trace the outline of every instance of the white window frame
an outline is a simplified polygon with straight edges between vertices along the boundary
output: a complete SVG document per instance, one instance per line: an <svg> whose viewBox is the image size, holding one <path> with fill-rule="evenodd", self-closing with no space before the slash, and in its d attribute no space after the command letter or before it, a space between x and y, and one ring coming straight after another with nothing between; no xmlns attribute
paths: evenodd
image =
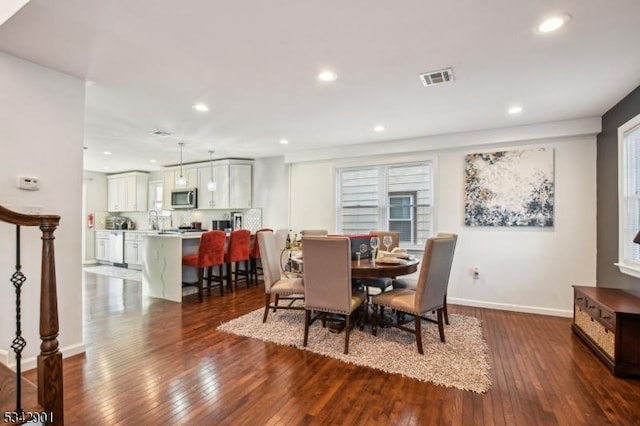
<svg viewBox="0 0 640 426"><path fill-rule="evenodd" d="M401 195L388 195L387 223L387 229L391 229L391 221L406 222L410 222L410 228L411 239L410 244L415 246L415 223L414 225L416 207L415 206L415 197L410 194L405 194ZM395 219L391 218L391 211L393 207L399 207L403 208L407 206L402 205L396 206L392 206L391 201L392 198L396 198L409 199L410 201L409 217L405 219Z"/></svg>
<svg viewBox="0 0 640 426"><path fill-rule="evenodd" d="M618 128L618 188L619 210L618 262L615 264L622 273L640 278L640 258L634 260L629 248L631 247L630 242L638 230L632 230L633 234L630 236L630 226L627 213L628 209L636 209L635 215L640 215L640 188L635 188L635 195L628 194L631 190L628 183L630 174L636 175L640 173L640 165L636 164L629 164L628 151L628 144L627 137L631 132L640 131L640 114L633 118ZM630 202L631 197L635 198L636 202Z"/></svg>
<svg viewBox="0 0 640 426"><path fill-rule="evenodd" d="M340 193L342 182L341 171L345 169L389 168L399 166L421 163L429 163L431 168L431 177L432 181L431 190L431 205L421 207L427 207L430 211L431 224L430 229L430 234L427 238L434 235L437 228L436 208L437 202L437 192L438 164L437 157L428 156L406 157L405 155L390 159L373 159L368 157L355 161L345 161L334 164L334 171L336 178L335 186L336 190L336 228L337 232L343 232L342 216L340 213L341 206ZM389 222L388 195L386 191L387 185L387 175L382 178L382 186L386 190L378 192L379 202L377 209L379 210L377 229L387 229ZM424 248L424 244L413 244L406 247L407 249L419 251Z"/></svg>

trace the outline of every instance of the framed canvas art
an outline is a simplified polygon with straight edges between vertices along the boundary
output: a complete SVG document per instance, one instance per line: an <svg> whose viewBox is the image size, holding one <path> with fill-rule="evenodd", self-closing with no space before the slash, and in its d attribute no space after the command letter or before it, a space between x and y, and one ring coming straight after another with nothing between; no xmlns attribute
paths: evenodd
<svg viewBox="0 0 640 426"><path fill-rule="evenodd" d="M465 157L465 225L477 227L552 227L554 223L554 151L550 148L536 148L538 149L504 151L470 154Z"/></svg>

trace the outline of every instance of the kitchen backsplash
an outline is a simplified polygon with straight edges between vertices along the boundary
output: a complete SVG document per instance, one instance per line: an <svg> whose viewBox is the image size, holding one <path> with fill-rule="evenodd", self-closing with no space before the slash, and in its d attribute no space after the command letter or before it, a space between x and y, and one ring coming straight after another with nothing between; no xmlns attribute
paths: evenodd
<svg viewBox="0 0 640 426"><path fill-rule="evenodd" d="M242 227L254 232L262 227L262 209L247 209L245 210L214 211L206 210L198 210L170 211L168 216L164 216L160 215L158 222L160 228L166 229L177 228L182 225L188 225L192 222L202 222L202 229L211 229L211 222L214 220L230 220L233 212L239 212L243 213L243 222ZM133 221L135 225L134 229L145 230L150 229L149 212L124 212L120 214L114 213L96 212L96 214L118 215L127 217ZM97 225L95 229L100 229Z"/></svg>

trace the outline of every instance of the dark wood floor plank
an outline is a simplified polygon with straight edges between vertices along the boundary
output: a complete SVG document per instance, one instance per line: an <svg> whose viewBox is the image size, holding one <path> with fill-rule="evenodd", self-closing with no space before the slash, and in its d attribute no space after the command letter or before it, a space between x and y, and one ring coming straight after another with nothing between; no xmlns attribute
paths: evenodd
<svg viewBox="0 0 640 426"><path fill-rule="evenodd" d="M491 359L492 387L486 394L479 394L444 387L345 363L305 351L249 339L216 331L217 325L261 307L264 295L263 287L240 288L236 293L207 295L203 304L190 297L181 304L143 297L140 283L85 273L84 312L86 354L64 359L65 419L68 425L191 424L270 424L465 425L513 425L640 424L640 378L616 378L570 330L571 319L451 305L449 312L475 316L481 320ZM36 372L30 371L24 375L34 382Z"/></svg>

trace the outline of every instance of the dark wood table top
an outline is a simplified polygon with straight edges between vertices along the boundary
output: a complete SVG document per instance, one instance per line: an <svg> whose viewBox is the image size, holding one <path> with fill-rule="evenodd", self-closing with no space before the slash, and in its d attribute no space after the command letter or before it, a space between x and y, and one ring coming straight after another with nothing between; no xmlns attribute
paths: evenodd
<svg viewBox="0 0 640 426"><path fill-rule="evenodd" d="M404 264L389 264L377 262L375 264L369 259L353 260L351 266L352 278L382 278L384 277L391 278L399 276L406 275L416 272L420 260L413 258L404 262L407 262Z"/></svg>

